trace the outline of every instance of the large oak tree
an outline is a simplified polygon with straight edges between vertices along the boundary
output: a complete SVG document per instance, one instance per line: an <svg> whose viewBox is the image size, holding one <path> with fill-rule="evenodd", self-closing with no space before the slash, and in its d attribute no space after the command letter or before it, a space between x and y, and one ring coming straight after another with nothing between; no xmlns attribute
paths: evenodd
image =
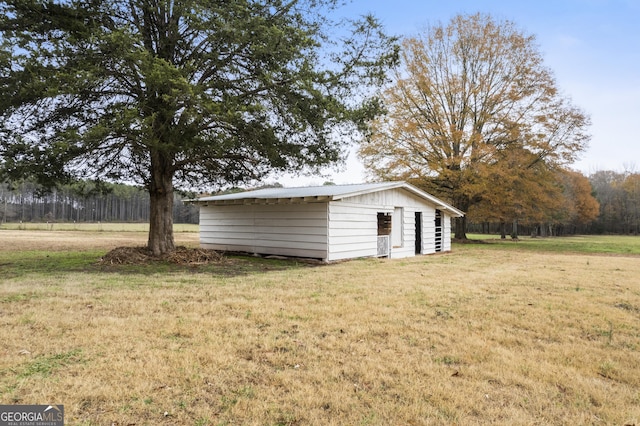
<svg viewBox="0 0 640 426"><path fill-rule="evenodd" d="M275 170L299 171L322 167L340 160L346 135L352 138L381 110L370 89L383 83L387 70L398 60L395 40L384 35L373 16L351 21L331 19L340 2L336 0L249 0L225 1L161 0L14 0L0 2L2 48L0 59L2 132L0 167L8 177L32 175L45 185L76 177L140 183L149 191L151 202L149 249L158 255L174 250L172 211L174 186L192 188L256 180Z"/></svg>
<svg viewBox="0 0 640 426"><path fill-rule="evenodd" d="M560 93L552 74L544 65L533 36L525 35L512 22L496 20L487 15L458 15L447 24L430 27L420 36L405 39L401 53L402 65L395 74L395 82L383 93L388 114L373 124L372 142L361 145L359 153L371 175L386 179L400 178L408 180L445 199L464 211L481 202L491 200L495 205L512 202L503 198L536 177L545 178L546 170L571 163L584 148L589 137L585 131L589 118ZM456 228L456 238L466 238L466 218L459 218ZM523 198L527 195L523 193L512 197ZM501 175L509 177L503 180L495 179Z"/></svg>

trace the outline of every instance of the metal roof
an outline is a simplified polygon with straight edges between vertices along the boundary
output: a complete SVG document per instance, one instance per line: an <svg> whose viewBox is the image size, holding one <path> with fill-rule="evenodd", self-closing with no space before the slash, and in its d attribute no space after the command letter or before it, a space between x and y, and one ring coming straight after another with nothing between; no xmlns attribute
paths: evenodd
<svg viewBox="0 0 640 426"><path fill-rule="evenodd" d="M398 188L404 189L434 204L440 209L449 211L454 216L464 216L463 212L412 185L402 181L394 182L368 183L361 184L331 185L287 188L269 188L222 195L202 197L188 202L205 205L211 204L215 205L236 204L272 203L285 202L327 202L360 195Z"/></svg>

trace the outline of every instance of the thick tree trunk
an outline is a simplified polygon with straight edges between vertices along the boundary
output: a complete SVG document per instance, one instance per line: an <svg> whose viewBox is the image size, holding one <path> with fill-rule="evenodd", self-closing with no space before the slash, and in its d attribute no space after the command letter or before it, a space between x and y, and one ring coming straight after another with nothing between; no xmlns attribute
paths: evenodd
<svg viewBox="0 0 640 426"><path fill-rule="evenodd" d="M467 224L467 220L466 216L461 216L463 217L459 217L455 218L455 239L460 240L466 240L467 238L466 234Z"/></svg>
<svg viewBox="0 0 640 426"><path fill-rule="evenodd" d="M467 234L466 236L467 226L467 219L466 215L464 216L455 218L455 233L454 237L458 240L467 240ZM454 200L454 206L459 209L466 213L468 210L470 205L470 201L468 197L464 196L460 196Z"/></svg>
<svg viewBox="0 0 640 426"><path fill-rule="evenodd" d="M513 223L511 236L513 239L517 239L519 238L518 227L518 220L514 218Z"/></svg>
<svg viewBox="0 0 640 426"><path fill-rule="evenodd" d="M151 167L152 173L149 185L150 203L150 224L148 244L148 248L156 257L171 252L175 250L175 245L173 233L173 201L174 203L173 184L172 160L165 155L158 153L152 153Z"/></svg>

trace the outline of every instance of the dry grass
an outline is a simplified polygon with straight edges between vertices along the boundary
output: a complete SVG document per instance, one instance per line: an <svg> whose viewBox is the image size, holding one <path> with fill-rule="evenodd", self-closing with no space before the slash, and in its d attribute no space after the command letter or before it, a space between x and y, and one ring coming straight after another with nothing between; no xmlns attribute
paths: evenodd
<svg viewBox="0 0 640 426"><path fill-rule="evenodd" d="M148 232L149 228L149 223L121 222L80 222L76 223L68 222L9 222L0 224L0 230L16 230L39 231L73 231L96 232ZM197 233L199 229L198 224L188 224L176 223L173 230L178 233L188 233L190 232Z"/></svg>
<svg viewBox="0 0 640 426"><path fill-rule="evenodd" d="M215 269L173 270L157 273L87 271L26 272L0 281L0 320L3 334L0 349L0 403L63 403L69 425L202 425L317 425L562 424L640 424L640 309L639 258L513 251L479 246L456 246L454 253L395 261L367 259L317 267L281 262L265 271L264 260L230 274L218 274ZM4 244L21 247L28 233L8 234L0 232ZM14 252L0 250L0 265L10 263ZM41 250L52 241L39 239Z"/></svg>
<svg viewBox="0 0 640 426"><path fill-rule="evenodd" d="M148 231L139 230L135 227L127 227L127 231L102 231L91 228L83 230L24 230L8 229L0 230L0 251L32 251L36 250L57 251L70 251L109 250L123 246L134 246L147 243ZM198 247L199 236L198 232L175 232L176 243L192 247Z"/></svg>

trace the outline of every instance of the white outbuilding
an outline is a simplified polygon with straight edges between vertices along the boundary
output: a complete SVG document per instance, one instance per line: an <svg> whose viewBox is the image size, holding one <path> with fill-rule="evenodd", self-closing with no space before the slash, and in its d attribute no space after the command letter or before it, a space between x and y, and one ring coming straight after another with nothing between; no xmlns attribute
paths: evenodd
<svg viewBox="0 0 640 426"><path fill-rule="evenodd" d="M451 218L463 216L463 212L406 182L377 183L290 188L272 188L200 198L190 201L200 206L200 244L202 248L237 252L323 259L327 262L357 257L381 257L400 258L451 250Z"/></svg>

